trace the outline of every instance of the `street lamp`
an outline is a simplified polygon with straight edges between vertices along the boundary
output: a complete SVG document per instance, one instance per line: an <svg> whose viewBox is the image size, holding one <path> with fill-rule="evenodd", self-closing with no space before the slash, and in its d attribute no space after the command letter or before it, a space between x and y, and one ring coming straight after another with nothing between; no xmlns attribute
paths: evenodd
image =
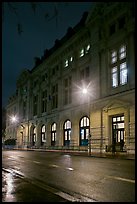
<svg viewBox="0 0 137 204"><path fill-rule="evenodd" d="M12 123L17 123L18 119L17 121L17 116L11 116L11 119Z"/></svg>
<svg viewBox="0 0 137 204"><path fill-rule="evenodd" d="M13 115L10 117L11 122L16 125L16 131L17 131L17 127L19 125L19 120L18 117L16 115ZM23 130L20 133L22 133L22 146L24 144L25 145L24 135L23 135L24 129L25 129L24 125L20 124L20 126L23 128ZM16 139L17 139L17 135L16 135ZM17 133L16 133L17 134Z"/></svg>
<svg viewBox="0 0 137 204"><path fill-rule="evenodd" d="M88 89L86 88L84 88L83 87L82 92L85 96L86 94L88 98L88 108L89 122L90 120L90 103ZM88 141L88 156L91 156L91 138L90 129L90 125L89 123L89 128Z"/></svg>

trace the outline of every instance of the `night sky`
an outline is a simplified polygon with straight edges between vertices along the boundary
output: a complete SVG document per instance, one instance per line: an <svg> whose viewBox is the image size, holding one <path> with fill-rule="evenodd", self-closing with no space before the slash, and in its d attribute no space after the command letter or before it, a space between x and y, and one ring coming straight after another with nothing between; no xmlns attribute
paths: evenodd
<svg viewBox="0 0 137 204"><path fill-rule="evenodd" d="M4 107L7 105L8 99L11 95L15 93L16 89L16 81L23 69L27 69L31 70L35 64L34 57L43 57L45 49L49 49L53 47L56 39L60 39L66 34L69 27L73 27L81 20L82 16L85 11L89 11L93 3L91 2L53 2L49 3L45 2L37 2L33 4L26 2L13 2L9 4L8 2L3 2L2 19L2 106Z"/></svg>

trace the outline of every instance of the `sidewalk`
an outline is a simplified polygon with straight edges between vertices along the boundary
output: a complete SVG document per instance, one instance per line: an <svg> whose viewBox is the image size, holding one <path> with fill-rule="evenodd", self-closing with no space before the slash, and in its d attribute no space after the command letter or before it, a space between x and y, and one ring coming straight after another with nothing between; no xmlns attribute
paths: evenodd
<svg viewBox="0 0 137 204"><path fill-rule="evenodd" d="M83 151L69 150L65 150L47 149L33 148L35 149L29 148L19 148L21 149L17 148L19 149L13 148L16 150L34 151L52 152L57 152L66 153L79 156L95 157L101 158L122 159L131 159L135 160L135 155L133 154L129 154L126 152L117 152L113 153L111 152L101 153L103 154L99 153L91 152L91 156L90 154L89 156L87 151Z"/></svg>

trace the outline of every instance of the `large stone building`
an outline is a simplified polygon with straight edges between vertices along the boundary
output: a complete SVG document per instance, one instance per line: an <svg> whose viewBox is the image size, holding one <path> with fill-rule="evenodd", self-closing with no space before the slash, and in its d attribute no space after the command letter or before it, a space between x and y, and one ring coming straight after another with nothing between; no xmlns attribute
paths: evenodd
<svg viewBox="0 0 137 204"><path fill-rule="evenodd" d="M19 77L17 83L16 114L18 118L17 129L17 146L26 145L30 147L53 149L65 149L88 150L89 136L91 134L91 152L95 152L104 153L112 151L122 151L129 154L135 154L135 19L134 4L131 2L110 2L108 3L96 3L89 13L84 13L79 23L73 28L69 28L65 36L61 39L55 41L55 45L49 50L45 50L44 55L40 59L36 59L35 67L31 70L25 70ZM11 105L10 102L7 107L7 112L9 113ZM8 124L7 122L7 129L11 135Z"/></svg>

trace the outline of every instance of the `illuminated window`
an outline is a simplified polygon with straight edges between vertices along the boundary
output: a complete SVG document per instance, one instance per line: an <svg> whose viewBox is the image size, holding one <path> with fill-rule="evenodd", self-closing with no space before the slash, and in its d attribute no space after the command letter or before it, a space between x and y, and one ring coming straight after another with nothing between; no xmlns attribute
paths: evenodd
<svg viewBox="0 0 137 204"><path fill-rule="evenodd" d="M80 57L84 56L84 50L83 47L80 51Z"/></svg>
<svg viewBox="0 0 137 204"><path fill-rule="evenodd" d="M70 60L71 63L73 61L73 57L71 55Z"/></svg>
<svg viewBox="0 0 137 204"><path fill-rule="evenodd" d="M88 144L88 139L90 131L90 125L89 118L85 116L86 117L83 117L80 121L80 145L83 146L87 146Z"/></svg>
<svg viewBox="0 0 137 204"><path fill-rule="evenodd" d="M69 146L70 145L71 131L71 123L68 119L64 124L64 146Z"/></svg>
<svg viewBox="0 0 137 204"><path fill-rule="evenodd" d="M88 44L86 48L86 54L89 53L90 48L90 44Z"/></svg>
<svg viewBox="0 0 137 204"><path fill-rule="evenodd" d="M127 66L125 61L124 63L120 64L120 84L123 85L127 83Z"/></svg>
<svg viewBox="0 0 137 204"><path fill-rule="evenodd" d="M65 66L66 68L69 64L68 65L69 62L66 58L65 62Z"/></svg>
<svg viewBox="0 0 137 204"><path fill-rule="evenodd" d="M111 63L115 63L117 60L117 53L118 52L114 51L111 53Z"/></svg>
<svg viewBox="0 0 137 204"><path fill-rule="evenodd" d="M115 87L113 88L120 86L120 85L124 85L128 83L128 73L126 59L126 47L125 45L121 45L123 46L119 46L121 47L117 49L119 50L112 51L111 54L111 73L112 83L112 87Z"/></svg>
<svg viewBox="0 0 137 204"><path fill-rule="evenodd" d="M119 56L120 60L125 58L126 56L126 46L124 45L123 44L119 50Z"/></svg>
<svg viewBox="0 0 137 204"><path fill-rule="evenodd" d="M56 142L56 123L53 123L51 127L51 146L55 146Z"/></svg>
<svg viewBox="0 0 137 204"><path fill-rule="evenodd" d="M32 143L34 147L35 145L37 140L36 133L36 127L33 128L33 132Z"/></svg>
<svg viewBox="0 0 137 204"><path fill-rule="evenodd" d="M112 68L112 85L113 87L117 87L118 85L118 78L117 67L113 67L115 68Z"/></svg>
<svg viewBox="0 0 137 204"><path fill-rule="evenodd" d="M41 145L43 145L46 141L46 128L44 124L41 128Z"/></svg>

